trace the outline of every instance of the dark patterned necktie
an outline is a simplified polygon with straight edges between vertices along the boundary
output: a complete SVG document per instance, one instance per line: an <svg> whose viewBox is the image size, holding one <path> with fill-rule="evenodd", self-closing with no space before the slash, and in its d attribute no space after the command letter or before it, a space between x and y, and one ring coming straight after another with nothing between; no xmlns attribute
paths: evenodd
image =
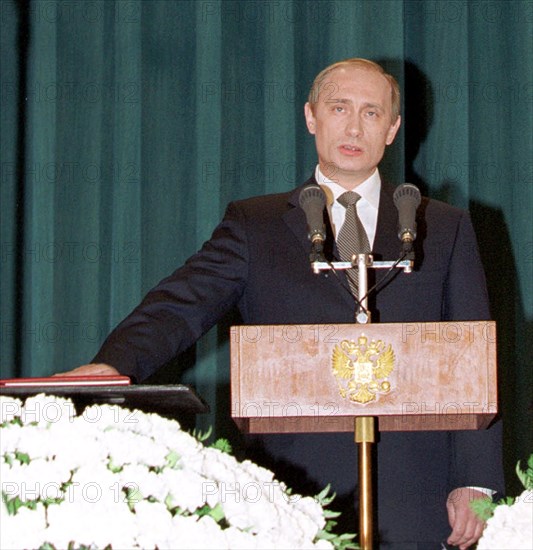
<svg viewBox="0 0 533 550"><path fill-rule="evenodd" d="M337 236L337 247L342 261L351 262L354 254L370 253L371 250L366 232L358 215L356 205L361 196L351 190L342 194L337 200L346 209L345 220ZM356 269L350 269L346 271L350 288L354 296L358 298L358 274Z"/></svg>

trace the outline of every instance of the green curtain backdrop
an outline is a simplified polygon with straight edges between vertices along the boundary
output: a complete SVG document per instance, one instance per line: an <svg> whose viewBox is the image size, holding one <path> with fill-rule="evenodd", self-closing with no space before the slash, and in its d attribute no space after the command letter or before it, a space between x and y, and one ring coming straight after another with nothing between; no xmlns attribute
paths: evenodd
<svg viewBox="0 0 533 550"><path fill-rule="evenodd" d="M316 160L313 143L305 128L302 110L314 74L334 60L356 56L378 60L397 76L404 90L404 127L382 166L386 179L415 182L430 195L471 210L485 261L494 315L499 325L500 390L505 420L507 461L510 466L533 450L531 427L533 276L532 188L533 184L533 2L524 0L343 0L207 1L139 0L1 0L0 5L1 41L1 377L46 375L88 362L112 327L135 306L146 291L198 249L220 219L228 200L289 189L310 175ZM162 372L158 380L192 382L211 405L213 413L199 421L203 425L214 423L219 434L230 431L229 417L227 331L224 326L212 330L196 347Z"/></svg>

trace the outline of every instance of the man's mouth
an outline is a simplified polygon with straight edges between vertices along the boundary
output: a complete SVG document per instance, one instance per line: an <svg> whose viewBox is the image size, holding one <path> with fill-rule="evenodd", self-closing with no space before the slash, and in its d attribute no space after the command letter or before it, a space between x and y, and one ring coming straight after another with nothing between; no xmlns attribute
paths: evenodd
<svg viewBox="0 0 533 550"><path fill-rule="evenodd" d="M344 144L339 147L342 153L350 155L353 155L362 153L362 149L359 147L354 145L348 144Z"/></svg>

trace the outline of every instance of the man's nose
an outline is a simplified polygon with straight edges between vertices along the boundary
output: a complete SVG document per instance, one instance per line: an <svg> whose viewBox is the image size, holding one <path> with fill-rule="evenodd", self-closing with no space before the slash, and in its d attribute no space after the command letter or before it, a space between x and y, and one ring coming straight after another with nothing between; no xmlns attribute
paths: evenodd
<svg viewBox="0 0 533 550"><path fill-rule="evenodd" d="M363 132L361 121L360 117L356 113L348 119L346 127L346 134L352 137L356 137L360 136Z"/></svg>

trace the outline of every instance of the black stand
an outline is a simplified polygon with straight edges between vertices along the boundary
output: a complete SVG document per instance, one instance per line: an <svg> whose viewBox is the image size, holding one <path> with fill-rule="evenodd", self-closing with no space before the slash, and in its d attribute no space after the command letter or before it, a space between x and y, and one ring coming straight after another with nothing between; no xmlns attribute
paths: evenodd
<svg viewBox="0 0 533 550"><path fill-rule="evenodd" d="M72 399L77 413L81 414L86 407L97 404L119 405L131 409L138 409L148 413L155 413L179 419L186 416L209 412L209 407L190 387L183 385L118 385L102 386L55 386L51 385L26 387L0 387L0 395L15 397L21 399L37 395L42 393Z"/></svg>

